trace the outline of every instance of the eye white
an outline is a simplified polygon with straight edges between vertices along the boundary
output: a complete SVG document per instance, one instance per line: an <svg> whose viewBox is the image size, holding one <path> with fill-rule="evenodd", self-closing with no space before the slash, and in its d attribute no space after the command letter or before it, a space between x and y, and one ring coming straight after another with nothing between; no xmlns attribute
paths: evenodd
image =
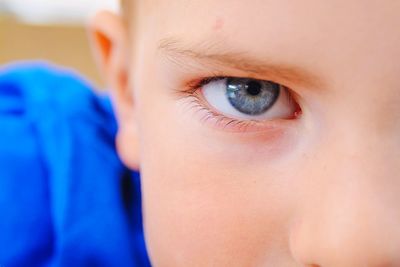
<svg viewBox="0 0 400 267"><path fill-rule="evenodd" d="M202 87L201 91L205 99L212 108L216 111L226 116L234 119L245 120L254 120L261 121L277 119L286 119L292 116L296 110L296 107L292 101L290 101L290 96L288 91L285 87L281 86L280 93L278 98L272 107L267 110L262 114L256 115L248 115L243 113L239 111L231 104L226 95L226 86L227 78L221 79L210 82Z"/></svg>

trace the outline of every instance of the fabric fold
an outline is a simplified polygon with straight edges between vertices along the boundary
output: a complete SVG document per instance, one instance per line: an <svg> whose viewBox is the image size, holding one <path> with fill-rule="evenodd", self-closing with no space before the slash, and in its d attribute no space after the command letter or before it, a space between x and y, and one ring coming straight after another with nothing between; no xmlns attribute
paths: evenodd
<svg viewBox="0 0 400 267"><path fill-rule="evenodd" d="M7 66L0 69L0 213L3 219L0 220L0 266L119 266L150 266L144 243L141 210L140 183L139 175L125 168L117 156L114 142L117 128L109 99L93 92L93 86L70 70L58 68L43 62L32 62Z"/></svg>

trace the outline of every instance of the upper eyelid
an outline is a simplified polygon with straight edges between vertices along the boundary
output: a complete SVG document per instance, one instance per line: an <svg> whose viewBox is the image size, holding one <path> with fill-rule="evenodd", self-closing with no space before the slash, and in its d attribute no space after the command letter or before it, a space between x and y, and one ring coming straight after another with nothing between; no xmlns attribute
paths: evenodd
<svg viewBox="0 0 400 267"><path fill-rule="evenodd" d="M175 38L166 38L160 41L158 48L164 58L176 65L185 69L192 68L196 68L198 66L190 66L191 63L196 63L206 70L215 70L219 72L223 69L230 69L242 72L244 75L239 76L247 76L263 80L269 80L278 83L284 83L290 87L297 85L306 88L324 88L325 86L321 78L314 74L304 69L294 66L282 64L274 64L271 62L265 62L249 56L245 53L237 52L220 52L212 46L205 48L202 46L196 47L196 45L188 47L183 44ZM268 77L265 79L260 77Z"/></svg>

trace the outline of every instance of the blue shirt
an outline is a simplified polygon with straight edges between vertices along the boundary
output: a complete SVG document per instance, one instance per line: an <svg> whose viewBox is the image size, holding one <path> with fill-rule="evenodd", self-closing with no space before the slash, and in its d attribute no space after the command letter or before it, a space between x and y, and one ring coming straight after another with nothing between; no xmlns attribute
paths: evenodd
<svg viewBox="0 0 400 267"><path fill-rule="evenodd" d="M140 182L138 174L128 170L121 162L116 153L115 145L116 123L108 98L94 93L90 84L71 71L51 66L46 63L20 63L0 68L0 267L68 266L145 267L150 265L146 252L143 234L141 210Z"/></svg>

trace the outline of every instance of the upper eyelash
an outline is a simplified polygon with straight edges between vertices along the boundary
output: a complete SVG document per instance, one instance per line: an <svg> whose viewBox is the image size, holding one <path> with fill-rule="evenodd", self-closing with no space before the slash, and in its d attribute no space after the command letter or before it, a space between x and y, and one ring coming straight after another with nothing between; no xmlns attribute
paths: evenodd
<svg viewBox="0 0 400 267"><path fill-rule="evenodd" d="M193 93L204 86L214 81L217 81L222 80L227 78L229 77L223 76L210 76L208 77L202 78L190 83L188 83L188 92Z"/></svg>

